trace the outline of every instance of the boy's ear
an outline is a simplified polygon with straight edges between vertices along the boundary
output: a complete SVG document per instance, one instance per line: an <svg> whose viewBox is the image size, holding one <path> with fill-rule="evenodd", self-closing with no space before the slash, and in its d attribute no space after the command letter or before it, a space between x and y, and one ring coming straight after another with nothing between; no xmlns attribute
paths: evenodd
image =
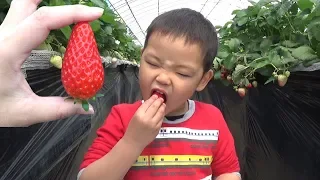
<svg viewBox="0 0 320 180"><path fill-rule="evenodd" d="M144 51L144 48L142 46L140 55L141 57Z"/></svg>
<svg viewBox="0 0 320 180"><path fill-rule="evenodd" d="M198 92L203 90L211 79L212 79L213 75L213 70L211 69L205 73L202 78L196 89L197 92L198 90Z"/></svg>

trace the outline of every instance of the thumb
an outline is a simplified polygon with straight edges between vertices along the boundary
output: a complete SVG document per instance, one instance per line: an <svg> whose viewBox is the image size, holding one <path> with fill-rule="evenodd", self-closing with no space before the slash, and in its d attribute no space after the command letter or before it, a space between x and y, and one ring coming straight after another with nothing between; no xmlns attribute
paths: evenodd
<svg viewBox="0 0 320 180"><path fill-rule="evenodd" d="M31 122L30 123L32 124L50 121L62 119L78 114L93 114L94 112L93 106L89 104L89 110L87 111L84 110L81 103L78 103L74 104L74 100L61 97L39 97L39 96L33 101L32 106L33 114L30 114L30 118Z"/></svg>

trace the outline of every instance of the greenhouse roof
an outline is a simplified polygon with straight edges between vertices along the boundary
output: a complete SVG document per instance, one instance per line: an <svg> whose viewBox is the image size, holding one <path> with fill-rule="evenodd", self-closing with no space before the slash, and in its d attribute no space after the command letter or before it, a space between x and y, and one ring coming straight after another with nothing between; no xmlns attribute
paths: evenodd
<svg viewBox="0 0 320 180"><path fill-rule="evenodd" d="M238 9L246 8L251 3L247 0L107 0L113 10L114 9L127 25L130 30L132 35L137 38L136 43L142 45L144 41L146 34L146 30L152 20L160 14L170 10L181 8L190 8L200 12L207 18L215 25L224 25L228 21L233 18L232 11ZM254 2L259 1L257 0L253 0Z"/></svg>

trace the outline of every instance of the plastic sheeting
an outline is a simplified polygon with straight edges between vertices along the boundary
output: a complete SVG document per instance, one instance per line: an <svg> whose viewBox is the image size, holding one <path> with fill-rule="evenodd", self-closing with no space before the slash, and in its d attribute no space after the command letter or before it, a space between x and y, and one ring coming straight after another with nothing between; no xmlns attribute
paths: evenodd
<svg viewBox="0 0 320 180"><path fill-rule="evenodd" d="M298 72L292 73L286 86L281 88L274 84L260 85L255 89L251 89L248 96L241 98L231 87L227 87L213 80L203 92L194 94L194 99L213 104L220 108L224 115L229 127L235 138L237 152L239 156L244 180L320 180L320 150L320 121L318 117L320 106L320 71L312 72ZM94 116L79 115L58 121L34 125L27 128L3 128L0 132L1 145L0 152L0 180L71 180L76 178L83 155L95 136L95 131L102 124L113 105L125 102L133 102L140 99L138 80L138 67L121 65L116 68L106 68L105 84L100 93L104 93L104 97L99 98L93 104L97 112ZM60 80L60 70L53 68L38 70L27 70L27 79L34 91L40 95L53 95L66 96Z"/></svg>

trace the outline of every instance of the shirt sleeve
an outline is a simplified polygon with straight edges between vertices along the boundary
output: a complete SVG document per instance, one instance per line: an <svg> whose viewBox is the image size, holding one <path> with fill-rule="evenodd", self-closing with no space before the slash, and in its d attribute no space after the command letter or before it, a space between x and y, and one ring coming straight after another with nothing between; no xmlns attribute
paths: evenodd
<svg viewBox="0 0 320 180"><path fill-rule="evenodd" d="M92 163L106 155L116 144L123 136L124 134L124 128L120 115L119 111L115 105L111 110L102 127L100 127L97 131L97 136L90 147L89 148L84 157L84 159L81 165L80 166L80 170L82 170L88 166Z"/></svg>
<svg viewBox="0 0 320 180"><path fill-rule="evenodd" d="M228 127L220 110L216 109L217 120L219 121L219 132L218 141L214 153L212 165L213 176L216 177L226 173L238 173L240 172L240 168L238 158L236 152L234 143L234 139Z"/></svg>

